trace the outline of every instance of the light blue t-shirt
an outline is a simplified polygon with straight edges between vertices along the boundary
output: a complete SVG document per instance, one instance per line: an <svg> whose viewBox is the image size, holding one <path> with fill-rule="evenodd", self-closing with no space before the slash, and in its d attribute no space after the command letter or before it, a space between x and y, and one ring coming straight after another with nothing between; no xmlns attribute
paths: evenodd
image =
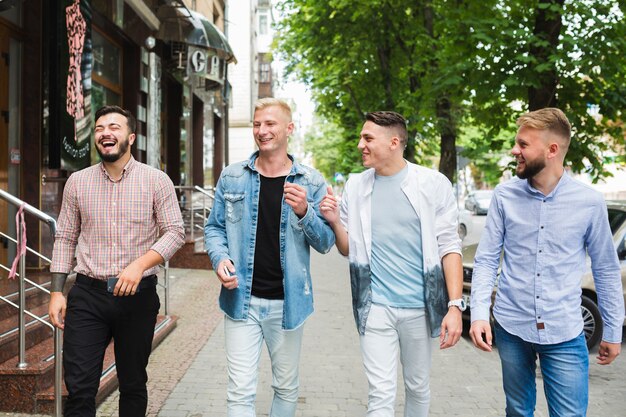
<svg viewBox="0 0 626 417"><path fill-rule="evenodd" d="M423 267L423 259L421 229L420 219L402 190L401 185L408 172L408 165L394 176L384 176L376 175L372 195L372 243L371 256L372 288L372 302L394 307L407 308L424 308Z"/></svg>

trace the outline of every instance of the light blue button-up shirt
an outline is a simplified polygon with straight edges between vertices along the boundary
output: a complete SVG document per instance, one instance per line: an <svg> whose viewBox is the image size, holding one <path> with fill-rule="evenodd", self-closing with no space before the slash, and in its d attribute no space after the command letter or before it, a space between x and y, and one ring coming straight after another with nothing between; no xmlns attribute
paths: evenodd
<svg viewBox="0 0 626 417"><path fill-rule="evenodd" d="M530 343L553 344L570 340L582 333L583 323L581 312L581 279L587 268L586 253L590 258L600 309L604 324L603 341L621 344L624 313L620 268L609 225L606 205L601 194L564 173L554 190L547 197L532 187L528 181L516 178L495 188L485 227L476 254L472 281L471 310L472 321L489 319L492 289L495 283L501 256L503 252L502 266L493 313L495 318L504 329Z"/></svg>

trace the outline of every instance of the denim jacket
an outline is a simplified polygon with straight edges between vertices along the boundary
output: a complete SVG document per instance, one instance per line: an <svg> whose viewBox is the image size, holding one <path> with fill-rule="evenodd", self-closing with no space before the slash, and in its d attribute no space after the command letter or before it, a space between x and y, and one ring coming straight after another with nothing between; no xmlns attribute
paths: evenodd
<svg viewBox="0 0 626 417"><path fill-rule="evenodd" d="M424 293L426 305L426 311L429 321L431 336L436 338L439 334L442 320L448 310L447 304L448 296L441 263L441 258L449 253L461 253L461 241L457 232L458 220L458 210L450 182L445 176L434 170L407 162L409 169L401 187L420 219L422 234L422 245L424 272ZM371 198L375 177L374 169L370 169L350 178L345 185L341 207L341 222L348 232L349 240L349 258L352 293L353 311L359 333L364 334L372 298L370 261L371 257Z"/></svg>
<svg viewBox="0 0 626 417"><path fill-rule="evenodd" d="M260 176L254 165L259 152L255 152L249 160L233 164L224 169L217 185L214 204L205 228L205 246L215 269L223 259L230 259L234 264L239 286L231 290L222 287L219 299L220 307L232 320L246 320L248 316L252 284L260 186ZM283 329L291 330L300 326L313 311L313 298L310 271L310 247L321 253L327 253L335 243L334 233L319 211L319 205L326 192L325 182L321 174L312 168L297 163L293 157L289 156L293 163L292 168L285 181L303 186L307 192L308 207L306 215L300 220L283 198L280 225L280 258L284 286Z"/></svg>

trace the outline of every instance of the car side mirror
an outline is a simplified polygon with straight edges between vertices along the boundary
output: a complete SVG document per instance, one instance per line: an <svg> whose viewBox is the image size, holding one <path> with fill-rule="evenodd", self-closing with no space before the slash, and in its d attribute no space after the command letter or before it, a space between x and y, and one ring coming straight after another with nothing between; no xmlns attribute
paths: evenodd
<svg viewBox="0 0 626 417"><path fill-rule="evenodd" d="M465 209L469 210L471 207L469 203L469 201L465 201L464 205L465 207Z"/></svg>

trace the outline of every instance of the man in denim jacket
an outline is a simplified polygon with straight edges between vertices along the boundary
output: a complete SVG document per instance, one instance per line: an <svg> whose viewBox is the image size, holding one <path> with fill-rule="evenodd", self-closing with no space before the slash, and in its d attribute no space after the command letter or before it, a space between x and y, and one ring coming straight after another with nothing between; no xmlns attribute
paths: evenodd
<svg viewBox="0 0 626 417"><path fill-rule="evenodd" d="M228 166L223 172L217 185L214 206L205 228L205 241L211 261L222 286L219 300L221 309L225 312L225 339L229 380L227 396L228 417L255 416L255 402L259 360L263 340L267 346L272 363L274 396L270 413L270 417L289 417L295 415L299 387L298 374L299 360L304 321L313 311L313 300L310 270L310 246L322 254L328 252L334 243L334 233L319 212L319 205L326 192L324 179L316 170L298 163L287 152L288 137L294 129L290 107L283 101L271 98L260 99L255 106L253 134L259 150L248 160Z"/></svg>
<svg viewBox="0 0 626 417"><path fill-rule="evenodd" d="M432 349L431 337L439 337L441 350L454 346L460 338L462 327L461 311L465 308L462 298L462 279L461 242L457 232L457 209L450 181L439 172L407 162L402 155L407 142L406 121L399 113L383 111L367 114L358 145L366 171L350 177L345 186L340 211L336 198L329 193L322 202L321 210L335 232L339 251L349 257L354 315L359 333L364 366L369 384L368 417L394 417L397 374L397 356L401 357L405 387L405 417L427 417L430 403L429 379Z"/></svg>

